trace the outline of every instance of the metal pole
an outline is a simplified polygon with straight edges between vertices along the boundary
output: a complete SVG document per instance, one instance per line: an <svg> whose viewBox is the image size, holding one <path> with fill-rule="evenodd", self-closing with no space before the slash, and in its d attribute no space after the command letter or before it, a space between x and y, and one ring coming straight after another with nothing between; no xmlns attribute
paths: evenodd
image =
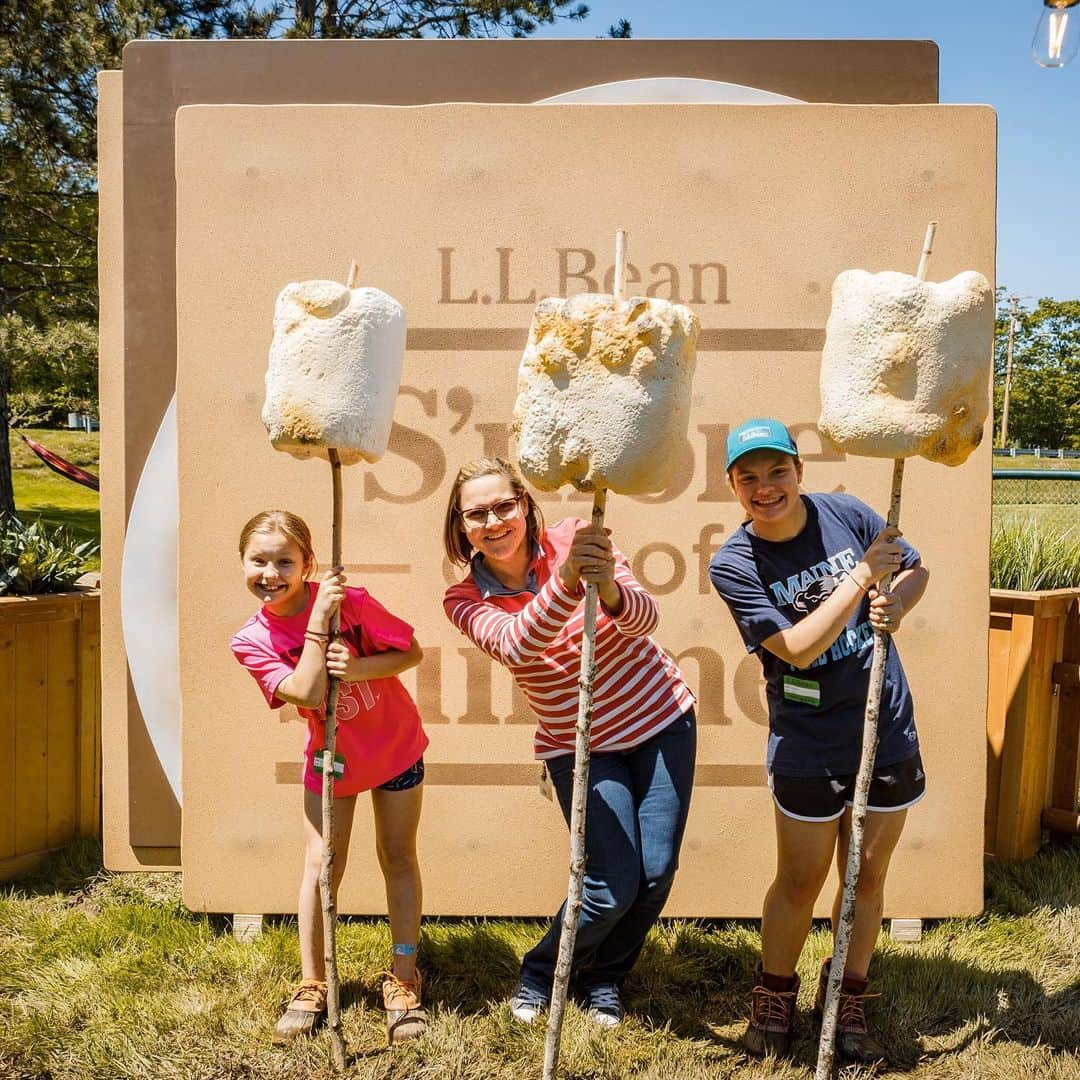
<svg viewBox="0 0 1080 1080"><path fill-rule="evenodd" d="M1002 415L999 446L1003 449L1007 444L1009 407L1010 403L1014 340L1014 335L1018 316L1019 298L1016 294L1009 297L1010 303L1010 313L1007 344L1007 360L1004 389Z"/></svg>

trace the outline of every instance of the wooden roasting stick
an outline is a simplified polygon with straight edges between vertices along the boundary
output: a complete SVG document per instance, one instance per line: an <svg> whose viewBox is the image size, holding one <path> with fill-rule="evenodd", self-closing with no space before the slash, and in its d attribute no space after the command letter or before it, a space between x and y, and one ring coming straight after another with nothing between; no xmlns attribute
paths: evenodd
<svg viewBox="0 0 1080 1080"><path fill-rule="evenodd" d="M883 685L889 635L880 629L875 629L872 663L864 717L861 756L853 800L848 852L839 924L831 963L822 1020L815 1080L830 1080L834 1073L835 1042L840 993L853 926L868 797L877 751L879 709ZM896 458L894 462L891 497L887 525L896 528L899 523L905 458ZM924 280L938 222L932 220L928 225L916 277ZM892 574L888 574L875 587L880 594L887 594L891 591Z"/></svg>
<svg viewBox="0 0 1080 1080"><path fill-rule="evenodd" d="M336 954L336 900L332 887L335 852L334 837L334 801L333 788L337 722L336 718L340 679L331 675L328 680L325 722L325 748L323 752L322 802L323 857L319 880L323 914L324 957L327 985L327 1016L334 1068L344 1070L346 1062L346 1049L342 1031L340 1011L340 985ZM336 449L328 449L333 484L332 565L336 568L342 566L342 485L341 464ZM330 621L329 642L337 640L340 628L340 611L336 611Z"/></svg>
<svg viewBox="0 0 1080 1080"><path fill-rule="evenodd" d="M319 880L323 917L324 956L327 986L327 1021L330 1034L333 1062L336 1069L344 1069L346 1062L346 1048L342 1031L340 1011L340 984L336 953L336 899L332 891L333 867L335 855L334 834L334 803L333 788L337 722L336 715L341 680L331 675L328 680L325 722L325 747L323 752L322 809L323 857ZM342 566L342 469L337 450L329 448L327 452L332 472L332 567ZM358 285L359 265L352 260L346 278L346 286L351 290ZM340 629L340 609L332 617L329 629L329 642L337 641Z"/></svg>
<svg viewBox="0 0 1080 1080"><path fill-rule="evenodd" d="M543 1080L556 1080L561 1034L578 923L582 904L583 880L586 860L585 839L591 727L593 712L593 687L596 673L595 642L598 601L598 586L588 581L585 588L583 638L579 686L579 700L575 742L575 758L570 827L570 868L568 889L561 930L559 951L553 984L545 1046ZM615 243L614 296L617 301L622 299L625 285L626 231L618 229ZM607 491L603 487L593 491L592 526L603 528Z"/></svg>

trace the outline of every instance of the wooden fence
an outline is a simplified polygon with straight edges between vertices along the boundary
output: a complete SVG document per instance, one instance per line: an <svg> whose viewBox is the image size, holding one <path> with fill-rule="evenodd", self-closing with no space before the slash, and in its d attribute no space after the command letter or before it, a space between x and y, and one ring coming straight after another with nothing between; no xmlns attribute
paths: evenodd
<svg viewBox="0 0 1080 1080"><path fill-rule="evenodd" d="M96 591L32 597L0 597L0 880L8 880L29 872L45 854L79 836L100 836L100 601Z"/></svg>
<svg viewBox="0 0 1080 1080"><path fill-rule="evenodd" d="M1029 859L1040 846L1044 829L1070 836L1080 832L1080 818L1077 814L1078 768L1080 764L1080 589L1039 592L992 590L989 644L990 679L987 718L988 757L987 761L986 852L1002 859Z"/></svg>

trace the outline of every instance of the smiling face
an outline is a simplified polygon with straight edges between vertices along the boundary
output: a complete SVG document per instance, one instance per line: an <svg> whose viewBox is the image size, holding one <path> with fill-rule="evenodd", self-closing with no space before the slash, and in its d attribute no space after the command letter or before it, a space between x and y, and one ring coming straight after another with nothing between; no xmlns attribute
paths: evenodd
<svg viewBox="0 0 1080 1080"><path fill-rule="evenodd" d="M499 472L476 477L460 484L457 505L459 511L490 508L502 502L516 501L516 512L507 520L498 520L493 512L489 512L483 525L471 526L465 523L466 536L472 547L481 553L489 564L509 568L529 556L526 544L528 525L524 513L523 498L518 496L508 478Z"/></svg>
<svg viewBox="0 0 1080 1080"><path fill-rule="evenodd" d="M252 532L242 555L242 564L246 584L250 592L275 614L285 616L296 614L302 611L307 602L305 574L310 568L305 562L301 547L293 540L277 530Z"/></svg>
<svg viewBox="0 0 1080 1080"><path fill-rule="evenodd" d="M767 449L746 453L734 463L729 473L729 484L743 509L752 520L755 533L765 539L787 539L797 534L805 522L805 509L800 498L799 487L802 477L802 462L785 453Z"/></svg>

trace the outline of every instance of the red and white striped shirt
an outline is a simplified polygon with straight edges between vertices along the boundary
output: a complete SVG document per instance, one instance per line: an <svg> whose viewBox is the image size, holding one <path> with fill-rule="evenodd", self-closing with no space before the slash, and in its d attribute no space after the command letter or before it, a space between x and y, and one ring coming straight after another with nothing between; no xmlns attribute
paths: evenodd
<svg viewBox="0 0 1080 1080"><path fill-rule="evenodd" d="M580 674L584 587L571 594L556 571L566 559L575 532L587 523L571 517L545 530L530 569L536 576L537 592L504 593L483 591L472 573L445 592L444 609L450 620L483 651L510 670L538 719L534 741L535 756L541 760L573 752L578 708L578 680ZM622 751L644 742L689 710L695 701L678 667L649 636L658 623L659 613L655 600L635 579L624 555L615 549L615 579L624 602L618 615L612 616L599 604L596 632L596 674L590 746L593 752Z"/></svg>

